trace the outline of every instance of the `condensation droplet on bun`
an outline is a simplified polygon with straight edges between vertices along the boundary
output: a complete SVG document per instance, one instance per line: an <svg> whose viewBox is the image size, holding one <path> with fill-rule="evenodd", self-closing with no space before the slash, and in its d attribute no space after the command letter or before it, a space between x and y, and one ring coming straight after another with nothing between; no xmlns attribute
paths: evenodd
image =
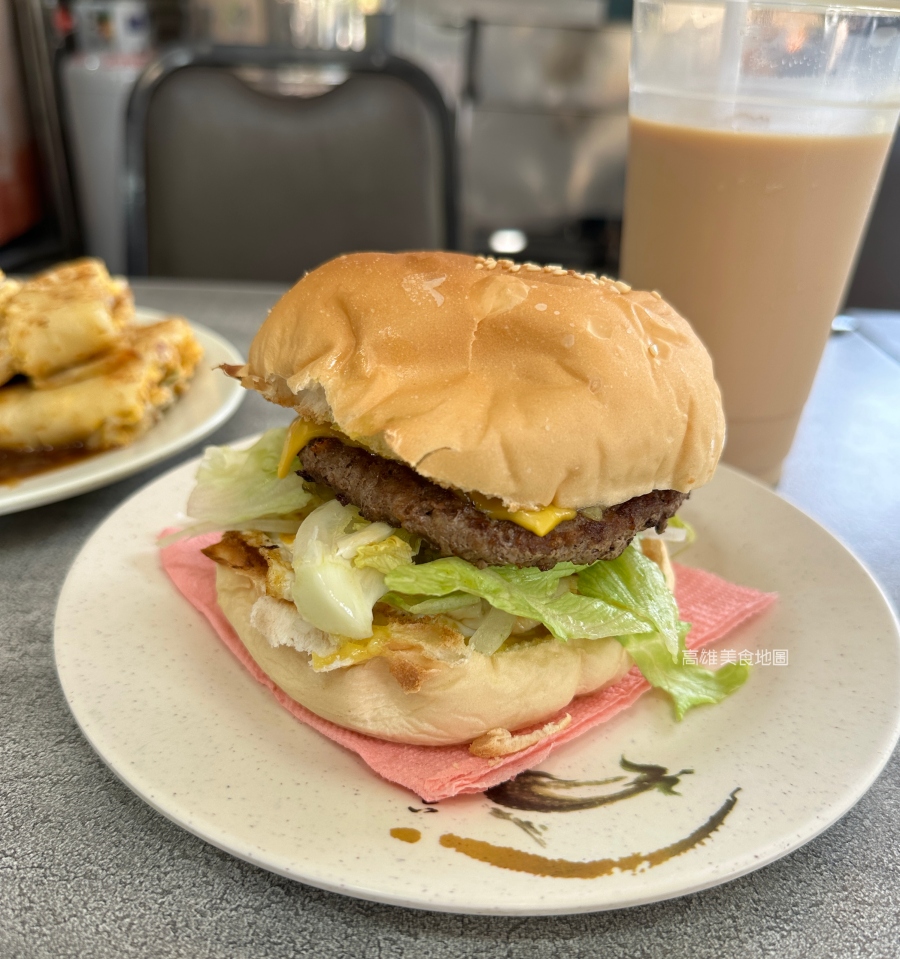
<svg viewBox="0 0 900 959"><path fill-rule="evenodd" d="M529 291L528 285L517 277L507 274L493 274L484 277L475 282L469 291L468 298L474 307L473 314L479 320L512 310L527 298Z"/></svg>

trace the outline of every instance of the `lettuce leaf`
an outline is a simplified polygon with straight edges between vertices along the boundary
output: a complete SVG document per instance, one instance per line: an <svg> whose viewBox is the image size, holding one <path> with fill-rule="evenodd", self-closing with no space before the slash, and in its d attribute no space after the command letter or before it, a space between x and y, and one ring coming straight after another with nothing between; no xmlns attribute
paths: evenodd
<svg viewBox="0 0 900 959"><path fill-rule="evenodd" d="M730 663L712 671L698 665L683 663L681 653L674 662L660 633L618 636L617 638L632 658L645 679L653 686L664 690L671 696L677 719L682 719L687 710L697 705L718 703L742 685L749 675L749 665ZM683 624L681 650L684 650L683 637L687 631L687 624Z"/></svg>
<svg viewBox="0 0 900 959"><path fill-rule="evenodd" d="M678 657L680 644L680 618L674 597L667 586L662 571L635 546L631 544L616 560L600 561L585 568L578 574L578 591L583 595L597 598L633 615L645 624L646 629L633 631L638 633L653 631L660 633L664 644L673 660Z"/></svg>
<svg viewBox="0 0 900 959"><path fill-rule="evenodd" d="M381 599L399 605L394 594L411 596L452 597L461 607L460 593L485 599L495 608L519 616L540 621L557 639L601 638L652 630L654 624L600 598L579 595L560 583L584 568L562 562L548 572L534 568L494 567L479 569L461 559L453 557L418 565L401 566L386 574L385 584L391 592Z"/></svg>
<svg viewBox="0 0 900 959"><path fill-rule="evenodd" d="M358 568L352 563L360 550L388 538L394 531L385 523L369 523L361 518L357 509L332 500L314 509L300 526L293 544L293 571L292 597L300 615L311 624L328 633L353 639L366 639L372 636L373 606L386 591L383 574L374 568Z"/></svg>
<svg viewBox="0 0 900 959"><path fill-rule="evenodd" d="M471 637L469 644L471 648L487 656L491 655L499 649L510 635L516 622L516 617L509 613L496 608L491 608Z"/></svg>
<svg viewBox="0 0 900 959"><path fill-rule="evenodd" d="M667 692L672 698L676 715L680 720L688 709L700 704L719 702L746 681L749 667L731 663L714 672L683 661L684 641L689 625L680 621L677 605L658 566L642 554L636 546L629 546L618 559L595 563L586 567L563 562L547 572L535 568L495 567L480 570L458 558L441 559L424 564L398 567L385 575L385 584L390 590L381 600L418 614L435 614L466 606L474 595L488 601L496 610L541 621L557 639L614 637L623 645L650 684ZM469 644L493 653L510 633L498 638L512 621L498 616L489 624L490 613ZM574 580L578 592L570 590Z"/></svg>
<svg viewBox="0 0 900 959"><path fill-rule="evenodd" d="M473 605L473 595L460 591L455 591L440 597L429 597L421 595L407 595L397 592L391 591L382 596L381 601L396 608L418 615L438 615Z"/></svg>
<svg viewBox="0 0 900 959"><path fill-rule="evenodd" d="M672 698L677 718L681 719L687 710L697 705L719 702L743 684L749 674L748 665L728 664L713 672L695 664L684 663L685 638L690 625L680 621L676 603L658 566L631 545L617 560L597 562L578 574L579 592L599 597L652 623L655 631L621 635L616 638L629 653L640 671L652 686L665 690Z"/></svg>
<svg viewBox="0 0 900 959"><path fill-rule="evenodd" d="M277 477L277 467L286 432L283 427L268 431L248 449L239 450L226 446L213 446L206 449L197 471L196 484L188 499L187 514L197 522L189 530L190 536L204 531L254 528L275 531L293 531L299 524L299 519L281 518L302 510L313 500L302 479L293 472L283 479ZM263 521L264 517L273 519L267 527Z"/></svg>

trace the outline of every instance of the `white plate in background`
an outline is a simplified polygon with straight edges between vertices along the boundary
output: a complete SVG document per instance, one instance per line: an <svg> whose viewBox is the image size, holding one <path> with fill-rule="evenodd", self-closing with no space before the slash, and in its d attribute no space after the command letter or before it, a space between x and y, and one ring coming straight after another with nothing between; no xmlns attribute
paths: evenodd
<svg viewBox="0 0 900 959"><path fill-rule="evenodd" d="M94 454L82 460L8 484L0 483L0 515L11 513L58 501L105 486L155 464L187 448L211 434L235 413L246 393L239 384L214 368L223 363L240 364L243 359L233 344L204 326L191 322L191 327L204 352L188 390L169 408L149 431L130 445ZM157 322L170 314L138 307L136 321L146 323Z"/></svg>
<svg viewBox="0 0 900 959"><path fill-rule="evenodd" d="M518 915L588 912L656 901L715 886L778 859L814 837L845 813L871 785L897 743L900 714L900 651L897 622L880 590L860 563L822 527L762 485L726 467L684 507L683 514L698 530L698 542L681 559L742 584L780 593L777 607L715 644L718 650L788 651L788 665L756 666L746 686L720 705L695 709L679 724L662 694L648 693L632 708L557 751L539 768L566 780L622 779L610 784L563 790L562 796L600 796L625 790L631 797L579 812L549 813L505 808L478 794L426 806L410 793L377 777L358 758L292 718L231 656L203 617L175 590L160 568L154 537L182 511L197 466L196 460L159 477L119 507L92 536L77 559L62 590L55 625L55 659L64 694L87 739L116 774L150 805L193 834L251 863L317 887L370 900L448 912ZM686 841L692 848L651 867L612 870L596 878L557 878L500 868L457 851L448 835L475 840L545 859L594 862L660 851ZM639 775L619 767L623 755L630 762L662 767L653 788L634 789ZM687 840L718 814L724 821L702 844ZM390 835L394 829L416 829L422 837L412 845ZM662 773L675 776L675 795L660 787Z"/></svg>

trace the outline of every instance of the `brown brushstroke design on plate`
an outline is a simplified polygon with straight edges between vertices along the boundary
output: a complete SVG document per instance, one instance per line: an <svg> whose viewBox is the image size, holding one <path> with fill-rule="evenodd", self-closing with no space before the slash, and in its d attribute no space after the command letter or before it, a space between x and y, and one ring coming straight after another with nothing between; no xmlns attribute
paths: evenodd
<svg viewBox="0 0 900 959"><path fill-rule="evenodd" d="M493 802L504 807L539 812L571 812L596 808L631 798L651 790L656 790L666 795L679 795L676 789L681 777L693 773L693 769L683 769L671 775L667 768L658 765L633 763L623 756L619 762L622 769L635 775L629 783L615 792L590 796L577 796L565 795L566 791L593 786L605 786L625 780L625 775L596 780L566 780L535 770L527 770L512 779L486 790L485 796Z"/></svg>
<svg viewBox="0 0 900 959"><path fill-rule="evenodd" d="M655 790L669 796L681 795L676 789L682 776L693 774L694 769L683 769L673 774L661 765L635 763L621 756L620 767L633 776L620 775L594 780L567 780L536 770L527 770L515 777L486 791L484 795L498 806L547 813L580 811L602 807ZM706 821L684 838L651 852L587 861L555 859L513 848L446 833L439 840L441 846L496 867L543 877L558 878L594 879L620 872L636 873L643 868L652 868L701 845L720 828L737 803L740 787L736 787L718 809ZM490 809L491 815L511 823L521 829L540 846L547 847L546 826L520 819L501 809ZM623 784L612 792L582 796L572 795L571 790ZM393 837L408 842L417 842L421 835L418 830L397 828L390 833ZM409 807L411 812L421 812L417 808Z"/></svg>

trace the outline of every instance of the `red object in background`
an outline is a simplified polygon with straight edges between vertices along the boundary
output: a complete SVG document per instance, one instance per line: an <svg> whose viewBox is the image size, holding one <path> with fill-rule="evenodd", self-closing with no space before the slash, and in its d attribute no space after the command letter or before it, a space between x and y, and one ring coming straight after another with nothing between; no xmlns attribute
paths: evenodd
<svg viewBox="0 0 900 959"><path fill-rule="evenodd" d="M7 160L7 143L0 143L0 245L18 237L39 221L41 216L40 192L38 186L36 152L32 143L24 144L13 152L11 159ZM4 118L0 117L0 131L5 127ZM4 107L0 103L0 114Z"/></svg>
<svg viewBox="0 0 900 959"><path fill-rule="evenodd" d="M74 19L68 7L58 3L54 10L53 17L53 23L54 31L58 39L64 39L74 32Z"/></svg>
<svg viewBox="0 0 900 959"><path fill-rule="evenodd" d="M36 151L29 127L25 108L24 93L17 68L16 51L14 45L9 3L0 0L0 244L16 238L38 222L41 216L41 206Z"/></svg>

